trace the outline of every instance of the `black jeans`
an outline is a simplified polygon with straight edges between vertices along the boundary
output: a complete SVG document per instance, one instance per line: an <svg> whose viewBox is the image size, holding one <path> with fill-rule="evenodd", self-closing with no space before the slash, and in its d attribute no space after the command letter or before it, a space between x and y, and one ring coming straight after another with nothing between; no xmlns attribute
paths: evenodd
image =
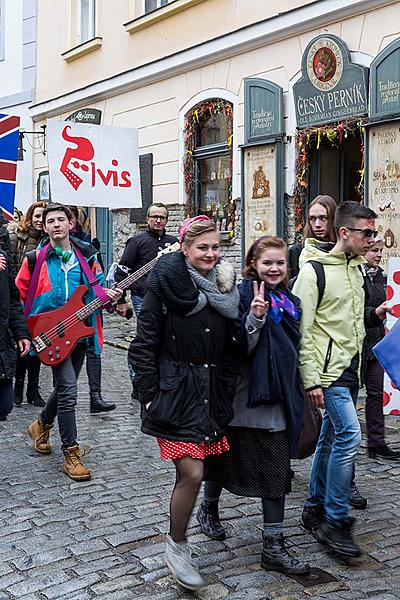
<svg viewBox="0 0 400 600"><path fill-rule="evenodd" d="M365 385L367 394L365 406L368 447L373 448L379 447L385 445L384 416L383 411L383 384L384 372L377 359L372 359L367 361L367 366L365 380Z"/></svg>
<svg viewBox="0 0 400 600"><path fill-rule="evenodd" d="M61 448L64 450L77 444L77 433L75 409L77 401L77 380L85 357L86 349L86 345L82 343L78 343L71 356L60 365L52 368L54 382L55 386L43 410L40 415L39 419L42 424L53 424L57 415L61 440Z"/></svg>
<svg viewBox="0 0 400 600"><path fill-rule="evenodd" d="M14 394L13 391L12 379L0 379L0 417L4 418L12 411L13 407Z"/></svg>

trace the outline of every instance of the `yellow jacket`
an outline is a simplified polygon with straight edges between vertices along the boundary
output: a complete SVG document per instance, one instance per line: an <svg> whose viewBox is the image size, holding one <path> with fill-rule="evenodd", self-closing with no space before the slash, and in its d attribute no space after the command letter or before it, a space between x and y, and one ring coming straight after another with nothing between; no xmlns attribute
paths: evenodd
<svg viewBox="0 0 400 600"><path fill-rule="evenodd" d="M365 296L363 286L363 274L359 267L366 261L361 257L350 257L344 252L330 253L321 249L321 242L314 239L307 239L300 257L300 271L293 288L293 293L300 298L302 307L301 326L302 338L300 348L299 366L305 389L321 386L326 388L339 379L342 374L350 365L354 357L361 354L365 334L364 319L364 310ZM322 299L317 309L318 293L316 272L311 264L306 263L310 260L318 261L323 265L325 274L325 287Z"/></svg>

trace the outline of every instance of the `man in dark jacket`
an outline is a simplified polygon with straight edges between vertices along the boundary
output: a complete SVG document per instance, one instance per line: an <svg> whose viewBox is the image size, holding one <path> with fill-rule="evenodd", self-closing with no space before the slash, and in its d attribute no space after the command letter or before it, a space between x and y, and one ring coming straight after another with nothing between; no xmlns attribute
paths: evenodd
<svg viewBox="0 0 400 600"><path fill-rule="evenodd" d="M10 260L5 252L0 251L0 421L6 420L7 415L11 412L13 405L13 399L12 380L15 375L17 354L15 343L16 341L18 350L22 356L28 355L30 347L30 336L23 313L18 290L15 284L14 279L13 271L10 265Z"/></svg>
<svg viewBox="0 0 400 600"><path fill-rule="evenodd" d="M167 246L177 242L177 238L166 233L166 225L168 221L168 210L166 206L160 203L154 203L148 208L147 217L148 229L128 239L121 259L115 274L115 281L120 282L129 274L136 271L155 258L160 250L164 249ZM147 275L146 274L133 283L130 288L132 304L137 317L138 316L146 289ZM120 315L125 316L127 308L126 299L125 293L117 304L117 311Z"/></svg>

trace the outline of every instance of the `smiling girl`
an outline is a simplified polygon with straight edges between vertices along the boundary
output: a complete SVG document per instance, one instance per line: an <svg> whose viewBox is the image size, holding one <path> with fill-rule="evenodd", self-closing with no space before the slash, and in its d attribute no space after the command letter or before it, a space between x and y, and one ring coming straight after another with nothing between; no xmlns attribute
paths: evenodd
<svg viewBox="0 0 400 600"><path fill-rule="evenodd" d="M295 574L305 573L310 569L308 565L289 554L285 548L282 529L286 494L291 491L290 464L290 454L295 455L302 423L303 399L299 385L298 362L300 302L287 288L287 247L284 241L277 237L264 236L254 243L247 253L244 272L244 281L239 287L241 301L239 343L247 360L242 359L234 405L235 414L227 433L230 452L210 462L204 498L197 517L204 533L214 539L223 539L226 535L218 516L218 502L222 487L237 495L260 498L262 502L264 526L261 566L266 569Z"/></svg>

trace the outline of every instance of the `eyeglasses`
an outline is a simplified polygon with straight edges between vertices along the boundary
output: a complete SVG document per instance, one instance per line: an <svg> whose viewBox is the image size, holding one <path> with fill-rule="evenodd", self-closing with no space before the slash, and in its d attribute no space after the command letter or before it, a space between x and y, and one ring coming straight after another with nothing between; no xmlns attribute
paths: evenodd
<svg viewBox="0 0 400 600"><path fill-rule="evenodd" d="M351 231L356 231L361 232L364 238L369 238L373 237L375 238L378 234L379 232L375 230L369 229L370 228L364 229L347 227L345 228Z"/></svg>
<svg viewBox="0 0 400 600"><path fill-rule="evenodd" d="M158 215L149 215L149 217L147 218L160 221L166 221L167 219L167 217L166 216Z"/></svg>

